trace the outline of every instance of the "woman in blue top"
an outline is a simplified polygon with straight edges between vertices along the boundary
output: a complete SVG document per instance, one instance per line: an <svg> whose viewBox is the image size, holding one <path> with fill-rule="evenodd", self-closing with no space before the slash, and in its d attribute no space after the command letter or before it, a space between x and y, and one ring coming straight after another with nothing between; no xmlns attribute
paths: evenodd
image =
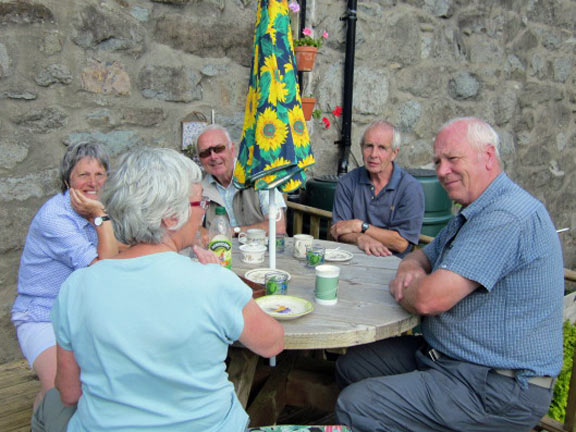
<svg viewBox="0 0 576 432"><path fill-rule="evenodd" d="M129 247L116 256L75 272L64 283L52 312L52 317L57 341L58 365L56 388L50 391L34 415L33 430L104 431L163 431L244 432L249 420L227 376L225 362L229 345L237 340L257 354L268 357L278 354L283 348L283 327L261 310L252 298L252 291L232 272L216 264L200 264L177 252L192 245L205 213L207 200L202 197L201 174L197 164L175 151L167 149L140 149L125 155L118 170L107 182L102 199L112 220L117 238Z"/></svg>
<svg viewBox="0 0 576 432"><path fill-rule="evenodd" d="M41 391L35 401L35 407L46 391L54 386L56 370L56 345L50 317L50 312L62 283L74 270L88 266L100 259L111 257L118 253L118 245L114 235L111 223L107 221L105 210L99 199L100 190L107 178L109 165L108 155L98 144L84 143L68 147L60 166L59 179L62 192L53 197L42 206L31 223L21 258L18 279L18 294L12 309L12 320L16 327L19 341L23 354L40 379Z"/></svg>

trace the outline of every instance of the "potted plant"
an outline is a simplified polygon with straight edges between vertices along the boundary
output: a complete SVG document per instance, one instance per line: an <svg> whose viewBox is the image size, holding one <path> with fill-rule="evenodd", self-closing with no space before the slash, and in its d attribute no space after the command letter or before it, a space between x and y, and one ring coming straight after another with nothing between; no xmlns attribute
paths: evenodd
<svg viewBox="0 0 576 432"><path fill-rule="evenodd" d="M314 112L315 112L314 108L316 103L316 99L314 96L310 95L306 97L302 97L302 108L305 120L308 121L312 118ZM315 110L318 111L320 110Z"/></svg>
<svg viewBox="0 0 576 432"><path fill-rule="evenodd" d="M321 37L315 39L313 30L307 27L302 30L303 37L299 39L294 40L294 47L298 71L310 71L314 68L315 58L318 50L321 46L324 40L328 38L328 33L324 31Z"/></svg>

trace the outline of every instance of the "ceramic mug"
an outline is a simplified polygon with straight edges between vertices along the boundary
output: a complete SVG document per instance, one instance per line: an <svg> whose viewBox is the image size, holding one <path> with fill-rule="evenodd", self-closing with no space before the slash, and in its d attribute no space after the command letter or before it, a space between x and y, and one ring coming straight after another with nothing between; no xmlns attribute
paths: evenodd
<svg viewBox="0 0 576 432"><path fill-rule="evenodd" d="M240 243L251 244L257 244L265 246L267 242L266 237L266 231L262 229L253 228L248 230L245 232L240 232L238 235L238 239Z"/></svg>
<svg viewBox="0 0 576 432"><path fill-rule="evenodd" d="M265 254L266 250L266 246L258 244L246 244L239 247L239 248L242 253L242 262L250 264L256 264L264 262Z"/></svg>
<svg viewBox="0 0 576 432"><path fill-rule="evenodd" d="M312 235L302 234L295 234L294 237L294 246L293 257L300 259L306 259L306 250L307 246L311 246L314 238Z"/></svg>

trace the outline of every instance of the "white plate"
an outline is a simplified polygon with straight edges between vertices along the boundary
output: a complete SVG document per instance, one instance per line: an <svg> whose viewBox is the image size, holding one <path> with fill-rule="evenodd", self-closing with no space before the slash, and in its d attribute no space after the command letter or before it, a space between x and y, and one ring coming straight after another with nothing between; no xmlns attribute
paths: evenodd
<svg viewBox="0 0 576 432"><path fill-rule="evenodd" d="M298 318L308 314L314 310L314 308L311 302L305 299L298 297L283 295L270 295L266 296L260 297L255 300L263 311L277 320L290 320Z"/></svg>
<svg viewBox="0 0 576 432"><path fill-rule="evenodd" d="M279 272L287 275L287 280L291 280L291 274L286 271L278 269L264 268L260 268L256 269L250 270L245 273L244 277L255 283L264 284L265 282L265 277L266 273L275 272Z"/></svg>
<svg viewBox="0 0 576 432"><path fill-rule="evenodd" d="M348 261L352 259L354 255L351 252L344 250L336 248L337 249L326 249L325 254L325 261L340 262Z"/></svg>

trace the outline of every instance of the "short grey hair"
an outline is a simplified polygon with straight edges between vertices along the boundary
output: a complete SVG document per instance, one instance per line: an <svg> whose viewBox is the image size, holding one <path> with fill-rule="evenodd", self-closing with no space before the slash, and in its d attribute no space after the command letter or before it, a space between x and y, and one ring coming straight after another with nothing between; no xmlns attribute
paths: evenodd
<svg viewBox="0 0 576 432"><path fill-rule="evenodd" d="M196 163L173 149L161 148L143 148L130 151L121 158L118 169L114 171L104 186L101 199L113 223L115 235L118 240L129 245L144 243L159 244L168 231L161 223L164 218L175 217L179 222L169 229L175 231L179 229L187 222L190 212L189 198L195 186L201 182L201 171Z"/></svg>
<svg viewBox="0 0 576 432"><path fill-rule="evenodd" d="M466 134L466 141L468 144L479 152L483 150L486 146L491 145L494 147L497 159L500 161L500 153L499 149L500 145L500 139L498 133L485 121L476 117L460 117L449 120L439 129L441 131L457 122L465 122L467 127Z"/></svg>
<svg viewBox="0 0 576 432"><path fill-rule="evenodd" d="M109 169L109 155L102 145L97 143L78 143L68 146L60 165L59 172L59 183L62 194L69 188L70 176L75 166L84 158L93 159L99 162L104 168L108 175Z"/></svg>
<svg viewBox="0 0 576 432"><path fill-rule="evenodd" d="M365 139L366 133L372 129L383 127L387 127L392 129L393 135L392 141L391 145L393 150L397 150L400 148L401 140L401 134L399 130L391 123L383 120L375 120L367 126L362 136L361 142L361 146L364 146Z"/></svg>
<svg viewBox="0 0 576 432"><path fill-rule="evenodd" d="M223 132L227 140L227 145L229 148L232 143L232 141L229 133L225 127L221 125L217 124L213 124L206 126L202 131L197 137L195 143L195 147L197 151L198 149L198 142L201 136L206 132L214 130Z"/></svg>

